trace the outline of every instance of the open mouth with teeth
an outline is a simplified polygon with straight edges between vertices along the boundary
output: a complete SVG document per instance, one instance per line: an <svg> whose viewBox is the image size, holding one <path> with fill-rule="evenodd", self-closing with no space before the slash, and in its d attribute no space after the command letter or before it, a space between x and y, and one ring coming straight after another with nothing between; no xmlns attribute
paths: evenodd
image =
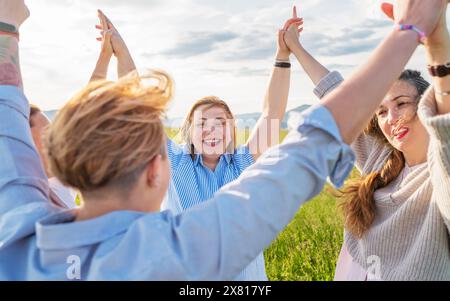
<svg viewBox="0 0 450 301"><path fill-rule="evenodd" d="M223 141L220 139L206 139L202 141L203 143L204 144L210 147L214 147L220 144Z"/></svg>
<svg viewBox="0 0 450 301"><path fill-rule="evenodd" d="M398 140L400 140L404 138L409 132L409 129L406 127L401 127L394 129L392 132L392 137Z"/></svg>

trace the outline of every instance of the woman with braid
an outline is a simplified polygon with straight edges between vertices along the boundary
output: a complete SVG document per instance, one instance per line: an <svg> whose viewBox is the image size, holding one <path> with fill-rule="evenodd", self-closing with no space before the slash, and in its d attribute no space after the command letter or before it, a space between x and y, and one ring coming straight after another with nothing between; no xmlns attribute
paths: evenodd
<svg viewBox="0 0 450 301"><path fill-rule="evenodd" d="M345 217L345 239L336 267L335 280L450 280L450 100L447 92L450 88L449 75L433 76L433 88L427 89L429 84L417 71L405 70L387 93L369 124L352 145L356 158L356 167L363 174L361 178L349 183L342 191L342 201L340 205ZM346 85L338 71L330 72L309 54L294 36L286 34L286 42L316 86L314 92L321 99L341 84ZM450 60L450 42L443 12L438 27L425 42L428 65L433 66L443 65ZM390 6L382 6L388 16L392 15Z"/></svg>

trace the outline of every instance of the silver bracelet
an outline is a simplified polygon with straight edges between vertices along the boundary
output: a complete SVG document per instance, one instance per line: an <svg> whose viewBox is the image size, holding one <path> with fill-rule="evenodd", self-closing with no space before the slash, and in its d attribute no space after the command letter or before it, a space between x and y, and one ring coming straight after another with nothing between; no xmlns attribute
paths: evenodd
<svg viewBox="0 0 450 301"><path fill-rule="evenodd" d="M286 60L282 59L276 59L275 62L283 62L290 63L290 59L284 59Z"/></svg>
<svg viewBox="0 0 450 301"><path fill-rule="evenodd" d="M435 90L435 94L436 92L437 94L442 96L446 96L450 95L450 91L441 91Z"/></svg>

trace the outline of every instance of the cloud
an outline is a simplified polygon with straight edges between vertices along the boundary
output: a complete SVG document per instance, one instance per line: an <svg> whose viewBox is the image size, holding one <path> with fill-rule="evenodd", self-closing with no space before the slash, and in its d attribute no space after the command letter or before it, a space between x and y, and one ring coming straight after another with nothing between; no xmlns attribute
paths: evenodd
<svg viewBox="0 0 450 301"><path fill-rule="evenodd" d="M329 31L307 33L302 35L301 39L306 48L312 53L316 55L329 56L334 56L349 55L367 52L375 49L384 36L381 32L388 26L392 26L389 21L381 20L366 20L366 21L341 27L336 30L337 33L327 32Z"/></svg>
<svg viewBox="0 0 450 301"><path fill-rule="evenodd" d="M270 68L253 68L249 67L245 66L247 67L222 69L218 68L210 68L204 69L202 70L207 74L217 75L224 74L231 74L236 77L268 77L270 73Z"/></svg>
<svg viewBox="0 0 450 301"><path fill-rule="evenodd" d="M238 35L232 32L190 32L174 47L158 54L171 57L185 58L200 55L209 52L213 50L215 46L219 46L221 43L229 41L234 39L238 37Z"/></svg>
<svg viewBox="0 0 450 301"><path fill-rule="evenodd" d="M291 14L292 0L254 0L250 1L234 0L71 0L40 0L29 2L32 17L22 28L21 50L23 72L28 95L33 99L42 100L39 104L45 108L55 108L62 105L72 93L82 87L88 79L97 59L100 45L95 39L97 32L93 25L97 23L96 8L102 8L119 29L136 61L138 68L153 66L166 70L174 77L176 84L176 98L173 108L176 116L182 116L189 107L182 102L188 99L196 99L209 91L231 100L243 100L235 103L236 112L257 111L261 105L276 49L276 31ZM348 71L364 61L368 54L385 35L392 23L379 14L378 0L303 0L299 4L299 14L305 18L305 29L301 36L302 43L309 52L330 68ZM293 59L294 66L292 75L296 85L292 87L292 106L300 105L302 100L314 96L305 91L313 90L309 81ZM109 70L114 79L116 70L112 65Z"/></svg>
<svg viewBox="0 0 450 301"><path fill-rule="evenodd" d="M214 28L210 31L192 31L177 40L175 46L155 52L151 55L159 54L171 58L189 58L209 55L210 59L216 62L224 61L228 62L261 61L273 58L276 48L276 30L290 14L290 8L286 0L286 9L280 9L280 5L271 5L270 0L259 4L263 6L253 9L245 9L256 4L236 4L223 5L218 2L214 2L202 0L193 1L212 9L221 8L221 19L223 26L222 31L217 31L217 26L209 26L204 29ZM378 34L381 29L391 25L390 21L383 19L366 18L358 15L364 13L363 5L358 1L349 1L344 9L356 6L359 8L355 12L358 16L355 20L349 19L341 25L330 25L330 20L323 20L332 13L341 18L343 17L335 14L337 1L327 5L319 1L306 1L311 10L305 10L307 28L306 33L301 36L302 43L312 54L326 57L358 54L373 50L382 39ZM326 11L318 17L312 13L327 6ZM242 9L240 13L235 13L238 8ZM332 30L327 29L332 26Z"/></svg>

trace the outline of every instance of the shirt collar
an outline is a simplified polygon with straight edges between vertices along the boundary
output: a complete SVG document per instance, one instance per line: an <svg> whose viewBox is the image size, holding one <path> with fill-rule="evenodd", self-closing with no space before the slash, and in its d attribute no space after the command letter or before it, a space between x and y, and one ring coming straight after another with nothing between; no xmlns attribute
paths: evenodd
<svg viewBox="0 0 450 301"><path fill-rule="evenodd" d="M220 158L219 160L225 160L228 166L231 163L232 159L232 154L228 153L224 153ZM197 167L200 163L203 167L203 160L201 155L199 154L194 154L194 166L196 166Z"/></svg>
<svg viewBox="0 0 450 301"><path fill-rule="evenodd" d="M73 222L76 216L75 209L52 215L39 221L36 226L36 230L37 246L41 249L49 250L75 248L102 242L118 234L126 231L130 226L134 222L146 214L142 212L126 211L115 211L97 218L89 220L77 222Z"/></svg>

